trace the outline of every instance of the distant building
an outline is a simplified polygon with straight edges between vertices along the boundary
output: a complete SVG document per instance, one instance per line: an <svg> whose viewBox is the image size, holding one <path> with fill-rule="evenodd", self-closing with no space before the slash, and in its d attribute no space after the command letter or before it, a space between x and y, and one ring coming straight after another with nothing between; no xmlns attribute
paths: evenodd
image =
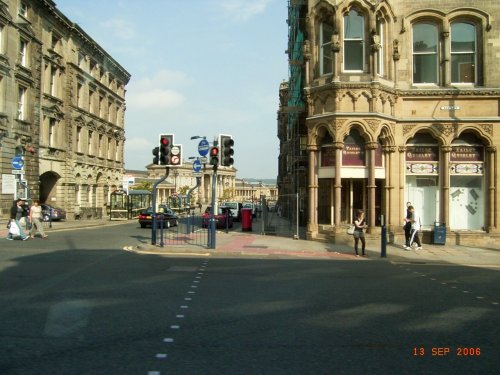
<svg viewBox="0 0 500 375"><path fill-rule="evenodd" d="M157 198L157 203L167 203L171 196L179 194L184 195L192 188L197 185L197 176L193 171L193 163L184 161L182 166L178 167L171 167L167 179L158 185ZM212 184L213 172L211 167L207 165L206 169L201 171L199 175L200 181L200 187L192 190L191 203L199 203L206 205L211 202L212 192ZM226 194L228 197L233 190L234 192L236 168L232 167L219 167L217 171L217 195L220 201ZM135 178L136 184L143 182L149 182L153 183L161 179L165 174L165 166L150 164L147 167L147 172L127 170L125 173L130 176Z"/></svg>
<svg viewBox="0 0 500 375"><path fill-rule="evenodd" d="M280 164L278 182L280 194L297 193L307 200L306 219L308 237L312 239L332 239L345 237L345 229L359 209L366 210L370 234L379 234L382 214L391 238L400 243L403 235L401 220L408 200L420 213L426 241L431 241L435 224L446 227L447 241L465 244L477 244L498 241L500 234L500 175L497 169L499 162L497 146L500 142L500 72L498 68L500 52L500 30L493 21L500 12L500 1L435 0L431 1L389 0L289 0L289 31L288 57L290 64L289 81L281 85L278 119L278 136L280 140Z"/></svg>
<svg viewBox="0 0 500 375"><path fill-rule="evenodd" d="M124 141L125 87L131 75L77 25L72 22L56 8L56 4L50 0L5 0L0 3L0 167L3 188L7 186L4 182L13 179L11 162L16 153L24 153L24 172L21 179L27 184L29 197L67 209L69 219L78 214L83 218L102 217L111 192L122 187ZM23 186L18 186L17 192L1 191L1 214L6 218L14 197L24 195Z"/></svg>

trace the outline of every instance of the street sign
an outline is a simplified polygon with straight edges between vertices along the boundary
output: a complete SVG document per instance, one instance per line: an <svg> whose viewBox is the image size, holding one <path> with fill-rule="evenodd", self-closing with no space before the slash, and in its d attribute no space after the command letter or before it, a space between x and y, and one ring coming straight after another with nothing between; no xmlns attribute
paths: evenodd
<svg viewBox="0 0 500 375"><path fill-rule="evenodd" d="M199 159L201 163L206 164L208 162L208 158L206 157L202 157Z"/></svg>
<svg viewBox="0 0 500 375"><path fill-rule="evenodd" d="M193 171L196 172L200 172L200 171L202 167L202 165L200 161L199 160L195 160L193 163Z"/></svg>
<svg viewBox="0 0 500 375"><path fill-rule="evenodd" d="M171 154L174 155L179 155L180 151L180 147L176 145L175 145L173 146L172 146L171 150ZM172 162L174 163L172 164L178 164L176 163Z"/></svg>
<svg viewBox="0 0 500 375"><path fill-rule="evenodd" d="M14 175L23 175L25 173L24 169L13 169L15 170L11 170L11 174Z"/></svg>
<svg viewBox="0 0 500 375"><path fill-rule="evenodd" d="M12 168L19 170L23 168L24 164L24 162L23 157L19 156L16 156L12 158Z"/></svg>
<svg viewBox="0 0 500 375"><path fill-rule="evenodd" d="M210 148L209 143L206 139L203 139L199 142L198 147L198 151L200 155L200 156L205 157L208 153Z"/></svg>

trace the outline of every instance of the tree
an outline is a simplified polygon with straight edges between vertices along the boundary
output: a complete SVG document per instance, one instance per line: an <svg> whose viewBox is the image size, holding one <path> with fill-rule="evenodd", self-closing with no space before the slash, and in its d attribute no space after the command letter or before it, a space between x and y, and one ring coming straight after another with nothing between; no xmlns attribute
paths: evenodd
<svg viewBox="0 0 500 375"><path fill-rule="evenodd" d="M130 190L143 190L152 191L153 183L154 182L146 181L142 181L138 183L137 183L130 187Z"/></svg>

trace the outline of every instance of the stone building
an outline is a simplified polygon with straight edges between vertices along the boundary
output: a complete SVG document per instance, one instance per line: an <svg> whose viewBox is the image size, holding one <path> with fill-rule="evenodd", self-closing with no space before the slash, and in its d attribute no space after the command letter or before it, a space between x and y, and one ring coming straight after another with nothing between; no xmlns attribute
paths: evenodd
<svg viewBox="0 0 500 375"><path fill-rule="evenodd" d="M486 244L500 238L499 208L500 200L497 145L500 141L500 72L497 67L500 54L500 1L432 0L289 0L289 43L290 77L287 102L280 107L279 126L288 125L288 136L296 141L292 156L307 150L307 234L314 239L342 237L357 210L367 211L369 233L379 233L382 214L391 240L402 243L402 220L408 200L420 212L426 241L431 241L435 224L447 227L447 242ZM305 136L307 140L305 147L299 140ZM291 100L298 94L300 100Z"/></svg>
<svg viewBox="0 0 500 375"><path fill-rule="evenodd" d="M212 195L212 190L213 172L212 167L208 165L197 174L193 172L193 163L184 161L182 166L178 167L171 167L167 179L158 185L157 198L157 203L168 203L169 198L173 195L182 194L197 185L197 177L201 179L200 183L200 187L192 191L191 203L196 203L200 202L203 206L211 203ZM235 187L236 175L236 169L233 167L218 167L216 186L218 200L223 200L225 196L230 196ZM151 164L147 166L147 180L153 183L162 178L165 174L165 166ZM129 174L134 176L133 171L128 171Z"/></svg>
<svg viewBox="0 0 500 375"><path fill-rule="evenodd" d="M77 214L85 218L103 216L110 192L121 187L123 170L125 87L131 75L76 24L72 22L59 11L52 0L2 0L0 4L0 166L2 177L2 187L9 191L1 191L1 203L2 215L6 217L14 197L24 195L66 209L70 218ZM23 153L24 161L23 173L20 180L29 188L25 191L19 186L14 193L5 181L12 181L11 162L16 153Z"/></svg>

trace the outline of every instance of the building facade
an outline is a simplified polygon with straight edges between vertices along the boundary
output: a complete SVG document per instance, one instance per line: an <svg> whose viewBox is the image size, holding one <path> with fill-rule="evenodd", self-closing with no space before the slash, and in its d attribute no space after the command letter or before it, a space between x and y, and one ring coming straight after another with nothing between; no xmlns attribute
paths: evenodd
<svg viewBox="0 0 500 375"><path fill-rule="evenodd" d="M125 107L125 87L131 75L77 25L73 23L58 10L55 3L50 0L1 0L0 5L0 166L2 177L1 206L2 216L7 217L12 201L16 196L33 199L66 209L69 218L76 216L87 218L104 216L110 192L121 187L124 161L123 152L125 137L124 121ZM16 187L12 193L9 183L12 179L12 158L21 153L24 160L23 174L15 177Z"/></svg>
<svg viewBox="0 0 500 375"><path fill-rule="evenodd" d="M193 170L193 163L184 161L182 166L176 167L171 167L167 178L157 186L157 195L156 199L158 204L163 203L168 204L170 197L177 195L185 195L192 188L191 197L191 203L194 204L210 205L212 198L212 185L214 176L212 168L208 166L197 174ZM219 167L217 171L216 188L218 201L222 201L232 197L235 189L236 179L236 169L233 167ZM151 164L147 166L147 172L126 171L127 175L135 177L135 183L148 182L153 183L161 179L165 174L165 166ZM198 183L197 179L200 179L199 187L196 187Z"/></svg>
<svg viewBox="0 0 500 375"><path fill-rule="evenodd" d="M302 36L301 42L288 47L299 57L289 59L301 68L289 78L300 78L299 90L304 106L298 110L292 107L289 99L282 112L295 111L304 115L305 122L284 120L295 134L307 134L307 230L309 238L342 237L358 209L367 211L369 233L378 233L383 219L391 239L401 242L403 218L407 201L411 202L420 213L424 231L430 234L436 224L446 226L448 240L462 244L497 241L500 234L498 213L500 201L497 145L500 141L500 71L496 68L500 54L500 22L495 18L500 12L500 2L488 1L401 0L298 0L289 2L289 15L289 28L299 29L292 36ZM288 91L297 91L291 83Z"/></svg>

